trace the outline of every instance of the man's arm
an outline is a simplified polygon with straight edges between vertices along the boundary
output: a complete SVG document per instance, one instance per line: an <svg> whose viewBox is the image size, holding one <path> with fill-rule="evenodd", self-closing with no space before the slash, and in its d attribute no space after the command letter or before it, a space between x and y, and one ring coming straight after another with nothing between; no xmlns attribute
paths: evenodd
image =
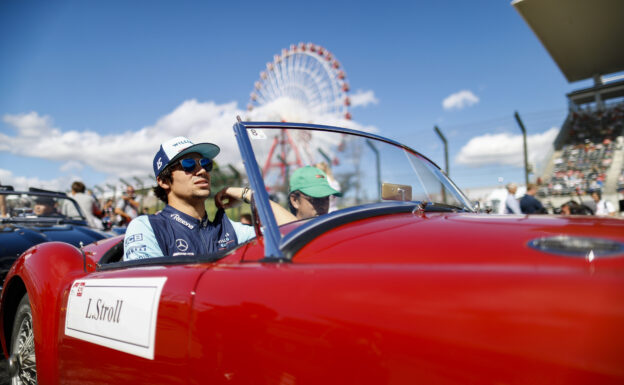
<svg viewBox="0 0 624 385"><path fill-rule="evenodd" d="M215 202L217 206L226 209L238 206L242 201L250 202L253 192L249 189L238 187L226 187L217 193L215 197ZM280 225L295 221L296 217L282 206L273 201L269 200L273 212L278 225ZM245 196L242 196L244 192Z"/></svg>
<svg viewBox="0 0 624 385"><path fill-rule="evenodd" d="M124 254L123 259L124 261L164 256L159 246L150 223L148 216L140 216L130 222L125 233L124 244Z"/></svg>
<svg viewBox="0 0 624 385"><path fill-rule="evenodd" d="M129 223L132 219L129 215L124 212L121 208L117 207L114 209L114 213L124 218L124 222L127 223Z"/></svg>
<svg viewBox="0 0 624 385"><path fill-rule="evenodd" d="M123 199L127 202L133 207L136 209L138 213L140 207L140 203L132 197L130 196L124 196Z"/></svg>

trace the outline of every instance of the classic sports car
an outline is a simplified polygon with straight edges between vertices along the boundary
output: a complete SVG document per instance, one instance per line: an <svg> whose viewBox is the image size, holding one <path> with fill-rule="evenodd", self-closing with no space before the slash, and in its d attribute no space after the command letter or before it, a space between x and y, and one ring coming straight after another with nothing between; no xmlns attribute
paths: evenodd
<svg viewBox="0 0 624 385"><path fill-rule="evenodd" d="M32 188L27 191L14 191L11 186L0 186L0 284L16 259L25 251L32 246L45 242L58 241L66 242L78 247L109 237L110 235L88 227L87 222L75 200L65 194Z"/></svg>
<svg viewBox="0 0 624 385"><path fill-rule="evenodd" d="M435 164L412 149L376 135L339 128L301 124L239 122L233 126L253 194L252 209L256 237L228 252L198 257L160 257L122 262L122 237L106 239L81 248L57 241L38 245L25 252L8 273L0 304L1 340L15 383L76 384L234 383L275 384L509 384L548 383L623 384L624 375L624 221L612 218L480 214ZM341 195L327 214L278 226L268 200L286 204L289 176L300 166L325 163Z"/></svg>

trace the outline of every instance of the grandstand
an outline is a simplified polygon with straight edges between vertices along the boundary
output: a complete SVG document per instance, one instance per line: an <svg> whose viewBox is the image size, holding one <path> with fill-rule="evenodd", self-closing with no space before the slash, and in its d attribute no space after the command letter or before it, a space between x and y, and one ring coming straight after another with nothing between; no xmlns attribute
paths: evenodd
<svg viewBox="0 0 624 385"><path fill-rule="evenodd" d="M616 204L624 198L624 79L624 75L612 75L624 71L624 23L621 18L624 13L624 1L618 0L514 0L512 4L536 35L569 82L593 79L593 85L567 94L569 112L553 145L554 151L542 174L539 195L548 198L555 207L575 197L589 201L588 192L600 190L605 198Z"/></svg>

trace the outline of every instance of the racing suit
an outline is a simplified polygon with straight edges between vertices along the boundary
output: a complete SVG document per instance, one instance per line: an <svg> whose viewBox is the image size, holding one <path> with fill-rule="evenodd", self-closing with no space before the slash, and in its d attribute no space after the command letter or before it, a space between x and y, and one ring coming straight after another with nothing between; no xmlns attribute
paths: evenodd
<svg viewBox="0 0 624 385"><path fill-rule="evenodd" d="M213 221L209 221L207 216L199 220L168 205L158 214L138 216L130 223L126 231L124 241L124 261L162 256L185 256L206 255L233 248L239 243L243 243L256 236L253 227L229 220L223 209L219 209Z"/></svg>

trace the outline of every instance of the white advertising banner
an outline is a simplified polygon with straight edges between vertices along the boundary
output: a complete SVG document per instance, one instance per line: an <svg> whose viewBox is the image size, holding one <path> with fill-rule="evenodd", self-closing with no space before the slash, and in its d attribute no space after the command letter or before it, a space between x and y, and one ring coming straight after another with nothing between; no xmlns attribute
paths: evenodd
<svg viewBox="0 0 624 385"><path fill-rule="evenodd" d="M85 279L75 280L70 291L67 306L65 329L65 335L149 359L153 359L158 309L162 289L167 277L147 277L145 278Z"/></svg>

